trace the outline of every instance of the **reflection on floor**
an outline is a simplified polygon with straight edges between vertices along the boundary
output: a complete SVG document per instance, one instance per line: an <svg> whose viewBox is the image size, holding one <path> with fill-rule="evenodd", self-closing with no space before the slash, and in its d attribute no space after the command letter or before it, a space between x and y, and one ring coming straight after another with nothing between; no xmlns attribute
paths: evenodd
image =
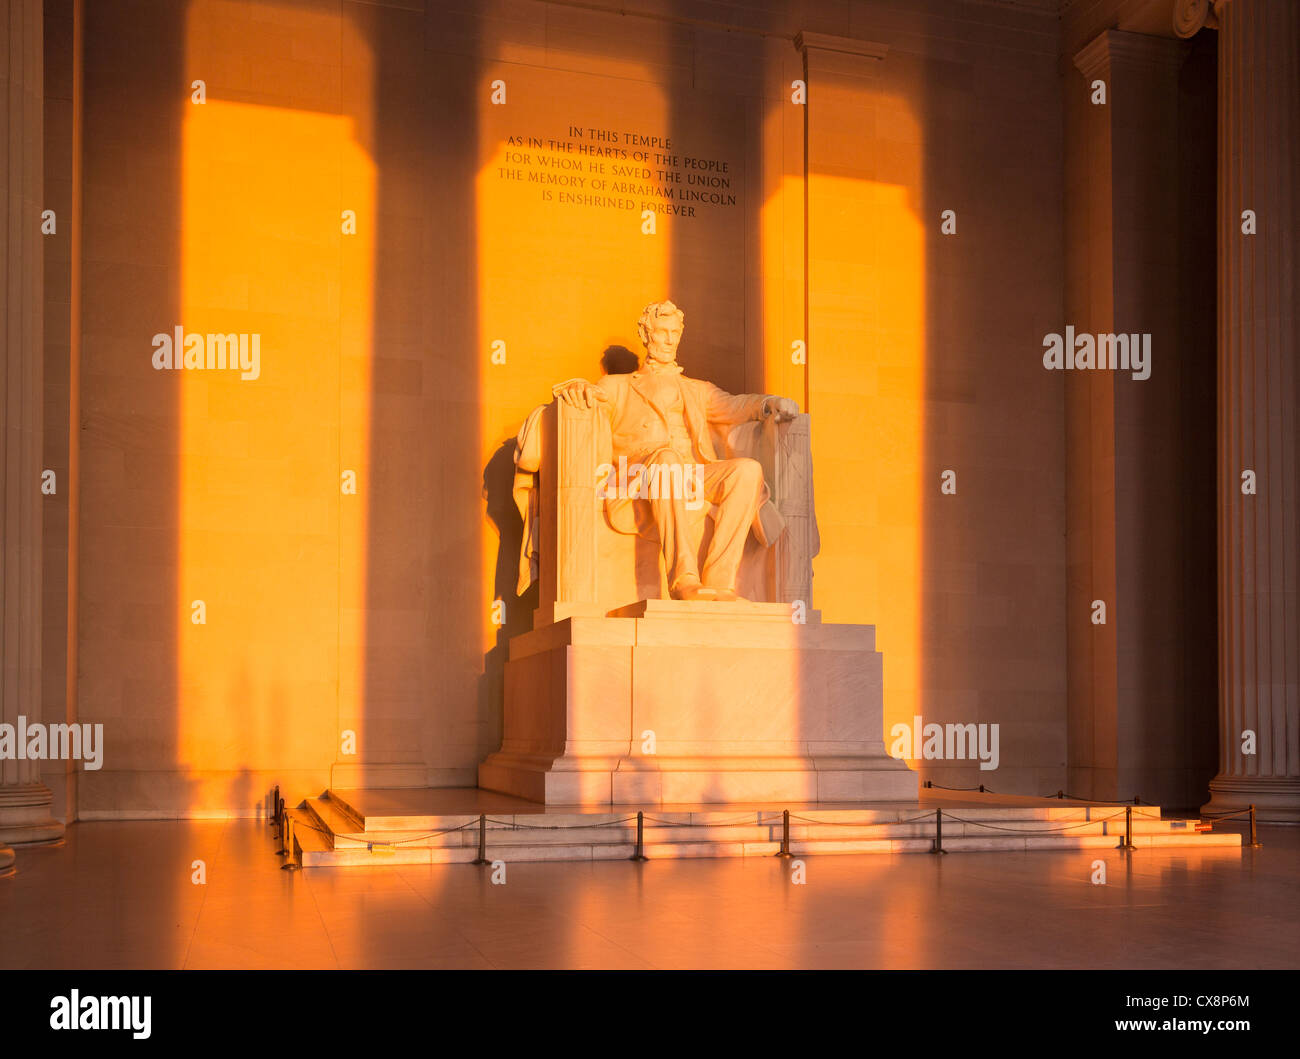
<svg viewBox="0 0 1300 1059"><path fill-rule="evenodd" d="M373 967L490 968L882 967L889 968L1071 967L1289 967L1300 949L1300 828L1261 826L1262 849L1031 852L807 857L803 862L771 858L507 864L504 885L492 883L493 868L458 864L281 871L271 830L264 822L98 822L72 825L62 845L19 849L17 875L0 881L1 968L350 968ZM1105 864L1106 884L1094 885L1096 860ZM800 862L807 881L792 881ZM207 882L196 884L199 860Z"/></svg>

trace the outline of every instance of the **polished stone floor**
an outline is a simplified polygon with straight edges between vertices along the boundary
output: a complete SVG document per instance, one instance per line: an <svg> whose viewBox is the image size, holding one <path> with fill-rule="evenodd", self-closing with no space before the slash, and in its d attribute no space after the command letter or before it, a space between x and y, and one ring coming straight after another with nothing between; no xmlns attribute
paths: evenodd
<svg viewBox="0 0 1300 1059"><path fill-rule="evenodd" d="M505 885L492 885L489 870L466 865L282 871L270 828L257 821L78 823L59 846L20 849L17 875L0 881L0 968L1005 968L1009 967L1260 968L1296 967L1300 957L1300 828L1261 827L1262 850L1104 852L1106 885L1091 883L1097 851L808 857L804 885L792 883L790 863L771 858L508 865ZM206 884L194 884L195 860L204 861Z"/></svg>

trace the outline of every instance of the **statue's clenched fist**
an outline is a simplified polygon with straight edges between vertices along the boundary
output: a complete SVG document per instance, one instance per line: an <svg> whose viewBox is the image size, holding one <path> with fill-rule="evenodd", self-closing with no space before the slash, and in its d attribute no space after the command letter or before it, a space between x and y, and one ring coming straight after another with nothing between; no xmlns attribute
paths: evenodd
<svg viewBox="0 0 1300 1059"><path fill-rule="evenodd" d="M763 406L764 416L774 416L777 422L785 422L793 419L800 414L799 407L795 401L787 398L773 396L766 399Z"/></svg>

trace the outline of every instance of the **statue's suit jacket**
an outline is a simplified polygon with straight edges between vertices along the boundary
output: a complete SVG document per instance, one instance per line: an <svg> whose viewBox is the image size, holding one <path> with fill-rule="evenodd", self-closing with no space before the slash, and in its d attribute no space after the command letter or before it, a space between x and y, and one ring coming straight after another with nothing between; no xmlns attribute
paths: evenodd
<svg viewBox="0 0 1300 1059"><path fill-rule="evenodd" d="M655 400L648 373L640 371L628 374L604 375L596 384L610 399L595 405L601 421L608 424L608 431L602 429L597 438L599 462L612 465L621 455L630 463L643 462L670 445L669 411ZM679 366L673 376L680 387L685 423L694 452L678 454L704 465L720 460L710 434L709 426L725 427L763 418L763 404L768 395L731 395L710 382L684 377ZM606 516L612 528L624 533L653 534L653 514L648 503L624 497L610 497L605 500ZM766 483L760 506L770 498Z"/></svg>
<svg viewBox="0 0 1300 1059"><path fill-rule="evenodd" d="M596 384L611 398L606 406L598 406L598 411L606 411L609 416L611 456L626 455L629 462L643 461L670 444L669 411L655 401L647 373L639 372L629 374L605 375ZM694 452L679 454L702 464L719 460L710 435L709 425L726 426L763 418L762 407L767 395L730 395L710 382L686 377L678 372L675 377L682 394L685 423L694 448Z"/></svg>

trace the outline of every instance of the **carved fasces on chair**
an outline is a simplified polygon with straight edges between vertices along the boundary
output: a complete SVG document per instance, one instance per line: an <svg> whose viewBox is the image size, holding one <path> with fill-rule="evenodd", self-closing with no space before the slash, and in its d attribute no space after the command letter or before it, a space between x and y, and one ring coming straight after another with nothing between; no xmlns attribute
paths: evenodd
<svg viewBox="0 0 1300 1059"><path fill-rule="evenodd" d="M820 552L820 538L816 520L811 453L811 417L802 413L794 420L777 428L779 443L776 454L774 476L774 495L778 497L777 505L786 521L786 532L777 544L776 562L782 602L804 601L811 610L812 604L812 560Z"/></svg>
<svg viewBox="0 0 1300 1059"><path fill-rule="evenodd" d="M596 613L599 596L597 578L596 534L603 519L596 487L598 462L597 433L601 425L596 410L575 408L560 401L552 401L541 417L543 462L540 474L541 503L539 507L541 562L540 611L551 621L575 612Z"/></svg>
<svg viewBox="0 0 1300 1059"><path fill-rule="evenodd" d="M815 517L811 460L811 416L801 413L789 422L779 423L772 419L738 424L722 440L726 455L750 457L759 461L778 517L771 526L763 519L772 553L771 602L793 602L800 599L811 609L812 560L819 552L820 540Z"/></svg>
<svg viewBox="0 0 1300 1059"><path fill-rule="evenodd" d="M540 410L529 427L540 434L526 438L522 430L519 452L540 451L540 465L535 476L537 531L534 537L540 588L536 627L574 615L599 616L637 599L636 558L634 543L609 525L599 491L600 467L610 461L608 424L598 408L578 408L557 400ZM820 548L813 503L810 449L810 416L800 415L788 422L758 421L737 425L721 439L727 455L752 457L762 464L774 508L763 521L769 532L768 546L747 560L763 563L761 602L805 601L811 608L812 559ZM627 570L610 571L611 561L627 565ZM517 465L522 474L532 463L524 458Z"/></svg>

